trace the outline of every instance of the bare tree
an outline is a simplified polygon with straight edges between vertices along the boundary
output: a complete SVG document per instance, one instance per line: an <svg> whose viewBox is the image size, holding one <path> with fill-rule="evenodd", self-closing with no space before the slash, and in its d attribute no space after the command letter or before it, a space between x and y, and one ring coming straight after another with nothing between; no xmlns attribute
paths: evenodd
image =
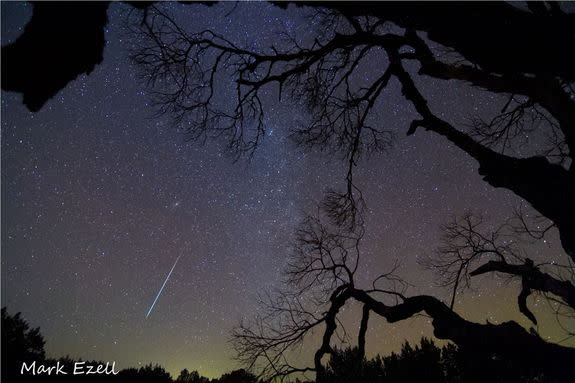
<svg viewBox="0 0 575 383"><path fill-rule="evenodd" d="M141 11L132 27L138 35L133 60L141 66L143 76L153 89L159 113L167 113L184 126L192 140L225 137L232 152L252 154L265 136L263 92L276 85L280 96L307 108L311 120L290 132L296 143L304 147L329 151L346 160L346 188L327 193L322 210L335 226L327 228L318 218L310 218L298 234L296 250L286 274L288 289L267 297L266 314L236 331L234 338L240 357L251 366L262 363L262 375L282 377L296 371L315 371L321 381L323 356L330 353L332 336L337 336L339 310L351 299L364 304L357 345L364 351L370 312L393 322L424 312L431 317L436 337L510 357L522 358L526 363L541 364L563 376L572 376L568 361L573 360L573 349L546 342L511 321L499 325L471 323L455 313L455 293L468 286L474 276L493 272L522 280L518 301L520 311L535 324L537 319L527 306L527 297L535 291L573 312L573 266L534 261L505 237L511 234L542 240L551 231L557 230L565 253L575 261L575 90L575 56L568 53L575 44L575 17L563 11L559 3L530 2L524 10L506 3L409 5L390 3L333 2L317 3L297 2L296 6L313 6L324 30L302 46L290 35L278 45L255 51L213 31L188 31L158 5L134 4ZM386 150L392 145L395 129L383 126L378 103L392 81L399 82L403 96L419 115L405 130L409 136L421 127L446 139L478 162L480 175L493 187L506 188L525 200L541 215L533 226L520 211L513 222L491 231L482 230L481 221L469 215L444 227L444 244L428 265L437 271L443 284L454 290L449 306L430 296L406 297L402 281L392 273L382 274L369 289L360 289L355 280L363 225L361 217L364 204L359 185L354 182L353 170L367 154ZM9 89L23 91L27 105L34 111L80 72L89 72L102 58L106 3L98 8L96 23L81 23L63 37L93 36L99 44L81 44L80 68L64 68L62 76L47 76L49 92L27 80L33 60L22 54L3 55L25 68L13 81L3 81ZM489 118L470 117L468 126L456 127L433 111L418 84L420 76L442 81L457 81L502 97L500 112ZM323 327L323 339L312 367L296 368L287 363L286 350L298 345L312 329ZM534 131L547 138L547 147L528 157L513 156L513 148ZM42 27L33 27L13 45L3 48L15 52L26 49L30 36L43 37ZM32 24L51 28L52 15L37 12L45 7L36 6ZM381 62L369 80L361 79L357 72L367 62ZM235 100L232 106L217 104L214 93L227 88ZM78 55L77 50L61 49L62 57Z"/></svg>
<svg viewBox="0 0 575 383"><path fill-rule="evenodd" d="M241 361L250 367L260 371L260 377L268 380L283 379L293 373L316 372L316 381L324 382L325 368L322 363L323 356L333 353L336 342L343 340L347 332L338 318L342 309L352 301L360 302L363 307L357 342L360 357L365 354L366 335L370 313L381 316L391 323L407 319L423 312L430 317L436 338L451 340L462 347L535 366L549 375L562 379L572 379L573 373L568 361L575 357L575 349L543 341L535 332L529 332L513 321L496 324L480 324L466 320L437 298L428 295L406 296L407 284L396 273L397 267L374 278L370 287L359 286L355 276L361 261L360 244L363 231L351 232L324 222L318 217L308 217L298 231L295 248L285 273L286 277L285 288L263 299L264 313L248 323L244 323L233 331L232 342ZM511 274L523 278L523 296L526 289L553 293L566 305L572 308L573 285L563 286L562 282L540 271L533 264L513 264L502 261L508 256L495 254L497 260L489 261L470 273L474 275L494 271ZM478 252L484 249L489 253L507 251L497 245L490 249L491 240L478 235L473 224L470 231L465 224L447 228L451 248L442 248L441 252L450 258L453 250L461 247L462 251L476 251L460 242L470 240L470 244L479 241ZM290 353L302 345L305 338L314 330L322 331L321 344L315 352L313 366L294 366L289 361ZM535 321L533 314L529 311L520 297L520 308L525 315ZM444 272L453 285L451 265ZM469 215L463 222L473 222ZM459 272L457 278L463 278L463 272Z"/></svg>
<svg viewBox="0 0 575 383"><path fill-rule="evenodd" d="M263 314L250 323L243 324L233 331L232 342L241 361L250 367L258 367L262 377L270 380L278 377L283 379L291 374L312 371L316 373L319 381L324 370L322 363L323 356L333 352L331 343L333 336L342 341L348 336L338 319L338 314L341 309L352 297L351 292L355 290L355 277L360 261L360 242L363 235L363 228L358 226L355 231L350 231L338 226L324 224L318 212L318 216L309 216L304 220L296 234L295 244L284 274L286 278L284 288L264 298L261 303L265 309ZM292 366L288 361L289 352L301 345L304 340L314 329L324 328L321 345L315 353L313 366L301 367ZM401 292L406 285L391 272L379 276L374 281L370 293L385 293L399 299L403 297ZM365 351L365 338L370 310L365 306L358 342ZM392 290L384 290L377 287L383 281L391 282Z"/></svg>
<svg viewBox="0 0 575 383"><path fill-rule="evenodd" d="M452 288L451 309L453 309L457 293L470 286L471 277L488 273L495 273L519 279L522 287L518 297L518 308L532 323L537 324L536 318L527 305L527 298L534 292L540 293L561 307L556 313L571 320L575 317L575 268L571 263L563 265L554 261L537 263L526 255L529 251L522 245L521 233L535 235L534 229L530 229L525 215L521 215L492 231L484 230L483 219L468 212L460 219L456 219L443 227L442 245L437 250L435 255L424 261L424 265L436 272L439 277L440 285ZM569 336L575 335L574 331L565 329Z"/></svg>
<svg viewBox="0 0 575 383"><path fill-rule="evenodd" d="M279 95L306 106L312 117L307 124L293 130L293 138L303 146L334 151L348 160L346 190L328 193L324 204L338 224L353 226L362 200L360 191L353 181L353 170L362 154L386 149L392 142L392 130L382 128L377 103L392 78L399 81L403 95L420 115L406 131L409 136L421 127L440 135L478 161L480 174L491 186L507 188L524 199L557 227L566 253L575 260L575 164L571 158L575 141L575 103L572 85L573 69L532 54L526 64L509 57L516 67L511 69L508 63L493 56L510 54L499 43L517 37L517 31L504 28L506 17L516 19L516 26L527 36L532 36L533 25L548 25L554 43L547 47L534 36L533 44L556 57L555 43L573 40L572 15L566 14L556 4L531 6L528 12L506 5L495 6L497 12L488 17L491 8L466 10L460 7L457 17L475 24L480 15L500 33L499 41L490 41L492 51L483 45L465 44L464 39L477 40L476 33L449 19L444 27L437 24L454 14L441 7L427 15L416 11L411 18L405 16L413 10L400 5L353 6L331 3L317 10L316 16L322 20L324 32L302 47L294 38L260 51L237 46L234 42L211 31L188 32L158 7L148 7L138 31L146 37L132 55L151 84L162 84L156 88L156 102L161 112L170 112L179 121L185 120L192 138L226 135L231 149L251 152L258 146L265 131L261 98L262 90L274 83L279 87ZM470 131L459 129L436 115L413 79L419 75L444 80L462 81L480 89L507 97L499 114L486 121L473 117ZM549 138L549 147L530 157L515 157L506 152L513 143L535 129ZM229 111L213 102L214 89L219 89L217 72L226 72L226 81L233 80L236 103ZM369 81L360 81L356 71L367 61L381 62L380 70L375 72ZM442 62L418 29L451 51ZM525 55L523 41L517 41L512 50L516 56ZM407 61L420 65L416 74L405 69ZM447 34L450 25L461 29Z"/></svg>
<svg viewBox="0 0 575 383"><path fill-rule="evenodd" d="M511 233L542 240L549 231L557 230L565 253L575 261L575 163L572 156L575 145L575 93L572 86L575 65L565 65L564 50L573 45L573 16L564 12L556 3L529 4L525 11L507 4L462 6L409 7L396 4L362 4L328 3L311 5L324 30L304 44L290 35L273 46L257 49L243 47L228 38L209 30L194 32L186 30L158 6L150 6L137 20L138 41L132 57L155 92L155 101L160 113L168 113L185 126L192 139L225 138L234 153L254 153L265 134L263 92L277 86L278 95L308 109L310 120L292 129L291 136L302 147L328 151L346 160L345 190L332 190L324 197L322 213L331 220L327 227L319 218L309 218L298 234L296 251L286 275L288 288L266 298L266 313L250 324L235 330L233 338L239 357L250 367L259 366L264 377L284 377L294 372L314 371L319 382L323 375L322 357L332 351L331 340L338 335L338 313L350 299L364 305L358 340L359 351L363 354L370 312L395 323L423 312L431 317L435 336L465 346L542 366L558 376L573 376L566 362L574 357L574 349L547 342L512 321L496 325L469 322L455 312L455 294L467 286L475 275L495 272L522 280L518 301L519 310L534 323L538 322L526 303L529 295L537 291L573 312L573 278L553 274L547 269L561 266L536 263L503 237ZM405 130L408 136L423 128L444 138L479 162L479 173L492 187L508 189L529 203L541 216L541 222L533 228L519 214L515 221L489 233L481 230L481 221L470 215L445 227L444 244L427 266L434 267L444 285L454 289L449 306L430 295L407 297L394 273L381 275L370 288L360 289L354 278L359 262L359 245L363 231L361 190L352 177L354 169L368 153L384 151L392 145L395 130L384 126L378 103L392 81L399 83L402 95L419 115ZM472 117L468 126L456 127L433 111L417 83L420 75L440 81L458 81L502 97L500 112L488 119ZM311 330L323 328L322 344L316 352L313 366L296 367L287 362L285 352L299 345ZM513 151L527 135L536 132L547 138L547 146L530 157L513 156ZM231 106L215 103L213 95L231 82L234 101ZM357 74L366 62L381 63L367 81ZM397 284L389 288L380 288L382 282ZM563 269L572 276L571 262ZM481 26L490 23L489 32Z"/></svg>

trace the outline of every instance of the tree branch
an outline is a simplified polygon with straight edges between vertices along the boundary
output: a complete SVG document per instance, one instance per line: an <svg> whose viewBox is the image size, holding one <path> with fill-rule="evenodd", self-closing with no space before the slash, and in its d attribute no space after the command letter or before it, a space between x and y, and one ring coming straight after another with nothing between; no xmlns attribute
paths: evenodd
<svg viewBox="0 0 575 383"><path fill-rule="evenodd" d="M568 281L562 281L555 278L548 274L541 272L533 263L530 259L527 259L524 264L520 265L511 264L501 261L490 261L470 272L471 277L491 272L499 272L511 275L521 276L524 287L533 290L551 293L561 298L566 304L575 310L575 286Z"/></svg>
<svg viewBox="0 0 575 383"><path fill-rule="evenodd" d="M364 305L362 311L362 318L360 323L360 327L358 337L358 351L360 359L365 357L365 352L366 336L369 319L370 309L368 305Z"/></svg>

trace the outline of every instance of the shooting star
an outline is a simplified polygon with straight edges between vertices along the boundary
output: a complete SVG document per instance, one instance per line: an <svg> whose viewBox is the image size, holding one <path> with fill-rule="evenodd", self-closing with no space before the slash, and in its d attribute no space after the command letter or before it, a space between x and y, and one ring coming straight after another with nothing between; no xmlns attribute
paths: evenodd
<svg viewBox="0 0 575 383"><path fill-rule="evenodd" d="M167 276L164 282L155 298L146 315L146 319L148 318L156 303L165 286L173 271L181 256L180 254L176 260L173 266Z"/></svg>

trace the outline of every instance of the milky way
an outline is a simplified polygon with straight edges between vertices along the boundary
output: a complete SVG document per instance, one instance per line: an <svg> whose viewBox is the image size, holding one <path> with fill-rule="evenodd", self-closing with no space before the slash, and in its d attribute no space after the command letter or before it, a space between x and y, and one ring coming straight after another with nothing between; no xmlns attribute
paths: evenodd
<svg viewBox="0 0 575 383"><path fill-rule="evenodd" d="M340 159L295 148L286 134L303 115L286 100L279 102L272 88L266 104L266 138L252 159L235 162L218 141L201 146L189 141L165 118L155 118L146 89L128 58L129 40L121 24L128 5L116 3L110 6L105 61L90 74L74 80L38 113L27 112L18 95L2 93L2 301L11 313L19 311L34 326L39 326L46 339L48 354L116 361L120 368L158 362L174 374L184 367L212 377L237 367L227 341L230 328L255 314L257 294L279 284L293 228L330 187L341 186L346 175ZM477 173L477 164L442 138L423 130L407 138L404 133L415 114L410 105L402 99L397 82L391 82L381 106L381 123L397 132L394 150L360 162L355 176L368 205L361 280L368 281L371 273L388 268L398 259L403 263L399 273L414 286L409 293L427 292L444 298L449 292L435 287L433 275L419 267L418 260L433 251L438 242L439 225L471 208L496 223L509 216L521 200L507 190L492 189ZM215 29L240 44L264 46L285 30L302 37L313 27L305 9L281 10L267 4L223 4L210 7L169 4L190 30ZM471 115L499 110L503 104L498 98L459 84L442 84L429 80L419 80L432 108L443 118L460 126ZM515 308L517 285L486 276L455 307L469 319L494 322L513 319L526 324ZM416 340L431 329L424 317L391 326L375 318L371 324L368 351L385 353L395 349L406 339ZM2 2L2 44L13 40L29 16L30 5ZM176 257L184 253L153 313L146 321L144 314ZM538 331L556 341L559 335L550 316L544 316ZM560 257L560 247L552 242L542 250L547 258ZM346 315L355 320L361 315L353 309ZM377 63L363 69L367 77Z"/></svg>

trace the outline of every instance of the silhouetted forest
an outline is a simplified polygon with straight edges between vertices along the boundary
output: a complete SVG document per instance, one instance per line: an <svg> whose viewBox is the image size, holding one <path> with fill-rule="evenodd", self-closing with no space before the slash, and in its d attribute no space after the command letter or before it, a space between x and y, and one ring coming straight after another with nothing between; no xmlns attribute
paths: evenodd
<svg viewBox="0 0 575 383"><path fill-rule="evenodd" d="M549 378L542 372L516 361L505 360L494 355L478 353L473 350L464 350L451 343L439 348L432 340L422 338L419 345L412 346L407 342L403 344L401 351L385 357L377 356L372 359L361 358L357 348L350 348L334 352L327 367L326 374L327 381L334 383L375 382L387 383L396 382L408 383L409 382L448 383L463 382L550 382L555 380Z"/></svg>
<svg viewBox="0 0 575 383"><path fill-rule="evenodd" d="M9 315L5 306L1 311L2 319L2 382L61 382L78 381L80 375L73 375L75 362L86 362L81 366L105 364L107 362L75 359L68 356L55 359L46 357L44 347L45 341L38 328L31 328L27 322L21 317L20 313ZM175 380L160 364L149 364L139 368L127 368L119 370L116 366L117 375L111 374L111 366L107 370L110 374L81 375L81 380L87 382L124 382L157 383L256 383L257 379L254 375L242 369L231 371L216 379L209 379L200 375L197 371L182 370ZM29 367L35 360L37 369L40 365L55 366L59 363L66 375L61 374L55 375L55 368L52 374L48 375L43 374L34 376L27 372L23 375L19 374L25 361Z"/></svg>
<svg viewBox="0 0 575 383"><path fill-rule="evenodd" d="M333 383L345 383L368 382L393 383L425 382L432 383L481 382L552 382L543 373L524 364L469 350L464 350L450 343L442 347L437 346L433 341L423 337L418 345L413 346L405 341L400 352L383 357L379 355L371 359L365 358L358 348L335 349L326 367L326 379ZM79 378L71 373L75 363L83 360L69 357L53 358L46 358L44 349L45 341L38 328L30 328L29 324L19 314L9 315L6 308L2 308L2 382L68 382ZM255 383L259 382L255 375L242 369L232 371L216 379L208 379L194 370L183 369L175 379L159 364L149 364L139 368L127 368L117 371L117 375L107 374L82 375L82 381L93 382L185 383ZM68 375L21 375L20 370L23 362L32 363L35 360L38 365L55 366L59 362ZM106 364L100 361L85 361L87 365ZM301 383L300 378L293 378L295 382Z"/></svg>

